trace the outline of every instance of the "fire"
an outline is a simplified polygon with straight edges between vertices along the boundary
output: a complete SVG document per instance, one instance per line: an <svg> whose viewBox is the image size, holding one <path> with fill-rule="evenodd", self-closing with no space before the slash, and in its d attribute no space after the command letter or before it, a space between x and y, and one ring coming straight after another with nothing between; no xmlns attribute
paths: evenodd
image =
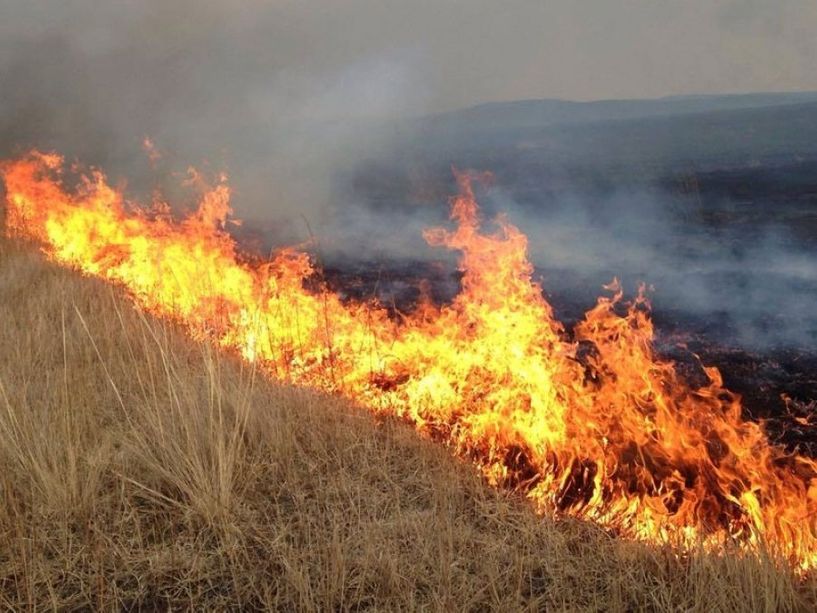
<svg viewBox="0 0 817 613"><path fill-rule="evenodd" d="M143 140L142 145L144 151L147 156L151 166L155 167L156 165L162 157L162 155L151 138L146 135Z"/></svg>
<svg viewBox="0 0 817 613"><path fill-rule="evenodd" d="M558 322L533 277L524 233L500 216L496 234L482 232L470 173L458 174L459 194L451 199L452 229L433 228L424 234L429 243L460 252L463 288L450 304L439 306L426 301L413 312L396 316L375 302L347 302L314 281L316 272L307 254L286 248L264 263L242 258L224 226L230 214L230 191L225 179L204 193L198 211L176 222L162 205L147 210L130 207L98 170L82 178L74 189L65 188L60 156L34 153L2 166L7 190L7 232L39 241L52 260L123 286L142 309L179 322L194 336L236 351L279 379L344 395L375 412L398 415L478 465L492 484L522 491L542 512L559 512L596 521L623 535L658 542L730 544L749 550L761 543L803 569L817 565L817 463L769 443L762 425L742 419L740 398L724 388L717 368L707 368L709 383L698 390L687 385L670 362L659 359L652 349L653 329L643 294L626 304L617 283L570 333Z"/></svg>

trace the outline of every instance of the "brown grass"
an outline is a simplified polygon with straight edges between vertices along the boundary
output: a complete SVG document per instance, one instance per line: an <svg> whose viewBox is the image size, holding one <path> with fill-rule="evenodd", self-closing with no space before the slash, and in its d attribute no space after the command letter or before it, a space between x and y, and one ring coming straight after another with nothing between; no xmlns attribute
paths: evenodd
<svg viewBox="0 0 817 613"><path fill-rule="evenodd" d="M116 290L48 264L31 248L0 240L0 557L0 605L10 609L186 609L263 608L283 610L672 610L777 611L814 609L817 597L814 580L802 580L768 557L691 554L620 541L585 523L538 518L525 503L487 488L472 469L450 458L447 452L394 420L377 420L340 400L271 384L246 365L186 339L171 327L138 314Z"/></svg>

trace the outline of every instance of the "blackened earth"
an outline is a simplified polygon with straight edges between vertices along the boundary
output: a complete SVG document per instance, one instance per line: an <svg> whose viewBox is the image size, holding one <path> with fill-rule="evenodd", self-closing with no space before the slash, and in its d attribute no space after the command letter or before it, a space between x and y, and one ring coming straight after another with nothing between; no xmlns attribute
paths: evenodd
<svg viewBox="0 0 817 613"><path fill-rule="evenodd" d="M656 334L655 348L660 358L673 361L682 377L695 389L708 382L702 366L715 366L720 370L726 387L742 396L745 418L764 421L770 436L790 450L817 457L817 350L790 346L753 348L730 341L728 315L708 317L668 309L652 311ZM436 304L448 303L459 292L461 273L448 262L415 261L391 263L348 263L325 268L323 277L329 288L346 300L359 301L375 299L395 314L412 312L423 295L429 295ZM568 332L594 302L589 294L578 297L545 294ZM544 278L548 276L546 271L539 276Z"/></svg>

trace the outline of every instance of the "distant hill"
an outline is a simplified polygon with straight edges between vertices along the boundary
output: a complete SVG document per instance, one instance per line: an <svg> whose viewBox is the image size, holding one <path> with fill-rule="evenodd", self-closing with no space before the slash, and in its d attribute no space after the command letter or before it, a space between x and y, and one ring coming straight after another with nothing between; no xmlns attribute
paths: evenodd
<svg viewBox="0 0 817 613"><path fill-rule="evenodd" d="M436 115L428 118L430 124L450 130L469 130L485 126L495 129L511 129L617 120L622 120L717 111L782 106L817 101L817 92L796 92L792 93L758 93L727 95L676 96L654 99L629 99L582 102L553 99L529 100L488 103Z"/></svg>
<svg viewBox="0 0 817 613"><path fill-rule="evenodd" d="M512 167L525 174L549 174L560 169L575 169L586 179L586 172L616 175L615 182L651 180L657 175L695 168L699 170L799 162L804 159L817 159L817 92L789 94L753 94L729 96L676 97L653 100L604 101L583 103L547 100L489 104L426 118L405 126L400 147L395 148L392 164L399 168L406 164L406 156L446 171L450 164L491 169L499 173ZM578 176L573 176L578 188L585 181Z"/></svg>

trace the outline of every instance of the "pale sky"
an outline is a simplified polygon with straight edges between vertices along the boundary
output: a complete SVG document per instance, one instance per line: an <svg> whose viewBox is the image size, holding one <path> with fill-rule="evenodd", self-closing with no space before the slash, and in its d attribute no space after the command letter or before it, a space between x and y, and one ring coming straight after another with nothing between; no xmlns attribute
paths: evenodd
<svg viewBox="0 0 817 613"><path fill-rule="evenodd" d="M0 9L0 62L21 61L20 49L27 54L29 83L14 82L15 86L33 88L55 61L64 69L67 59L48 55L69 53L83 80L103 74L111 85L153 105L159 93L168 98L202 95L220 97L225 88L256 112L277 104L288 112L323 118L337 113L420 114L488 101L551 97L574 99L653 97L674 94L817 89L817 2L813 0L517 0L500 2L484 0L218 0L109 0L6 0Z"/></svg>

